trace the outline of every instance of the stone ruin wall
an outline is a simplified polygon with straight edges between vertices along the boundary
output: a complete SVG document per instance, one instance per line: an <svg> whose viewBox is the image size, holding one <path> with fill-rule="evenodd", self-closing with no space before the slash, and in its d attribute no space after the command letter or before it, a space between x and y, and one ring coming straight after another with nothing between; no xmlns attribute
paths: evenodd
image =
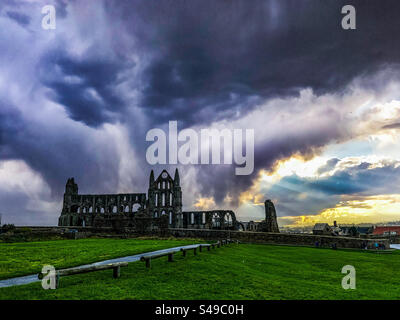
<svg viewBox="0 0 400 320"><path fill-rule="evenodd" d="M334 244L339 248L346 248L361 249L365 242L369 249L374 249L374 243L384 244L386 248L390 248L390 243L389 239L374 239L356 238L333 236L327 236L307 234L266 233L264 232L251 232L220 230L198 229L160 229L156 232L152 231L137 232L136 230L131 230L127 229L118 231L112 228L100 227L30 227L34 233L39 235L45 233L57 235L61 234L65 237L74 239L90 237L94 235L133 238L139 236L145 235L161 237L196 238L211 240L219 240L228 238L238 240L244 243L276 244L281 245L286 245L315 246L315 242L319 241L320 247L329 248ZM75 229L76 233L72 232Z"/></svg>
<svg viewBox="0 0 400 320"><path fill-rule="evenodd" d="M374 248L374 243L384 244L386 248L390 248L390 243L388 239L370 239L354 238L334 236L323 236L308 234L294 234L276 233L254 232L231 231L223 230L207 230L185 229L169 229L169 234L174 237L195 238L199 238L211 240L228 239L228 238L238 240L245 243L281 244L294 245L315 246L315 243L318 241L320 247L331 248L335 243L338 248L352 248L361 249L365 242L370 250Z"/></svg>
<svg viewBox="0 0 400 320"><path fill-rule="evenodd" d="M68 227L108 227L118 230L127 228L139 232L157 231L164 228L185 228L238 230L240 224L236 219L235 213L231 210L193 211L182 212L182 194L178 169L173 179L167 171L163 170L157 179L155 179L153 169L150 174L148 193L108 194L78 194L78 187L73 178L69 178L66 184L62 211L57 225Z"/></svg>
<svg viewBox="0 0 400 320"><path fill-rule="evenodd" d="M215 229L238 230L238 222L236 218L235 213L231 210L213 210L209 211L187 211L183 212L183 227L193 229Z"/></svg>

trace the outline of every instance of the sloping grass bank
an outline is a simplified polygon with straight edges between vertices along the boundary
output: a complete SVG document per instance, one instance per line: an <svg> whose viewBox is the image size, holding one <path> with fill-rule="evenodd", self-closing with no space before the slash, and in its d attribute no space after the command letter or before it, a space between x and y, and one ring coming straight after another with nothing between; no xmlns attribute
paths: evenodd
<svg viewBox="0 0 400 320"><path fill-rule="evenodd" d="M190 252L185 259L178 253L174 262L167 262L166 257L152 261L152 269L148 270L142 262L129 263L129 266L121 269L121 278L113 279L109 270L61 278L61 287L56 290L43 290L40 283L0 289L0 299L400 299L399 253L377 254L369 252L266 245L247 244L234 245L204 252L194 256ZM356 270L356 290L344 290L340 284L344 276L341 272L343 265L353 265Z"/></svg>

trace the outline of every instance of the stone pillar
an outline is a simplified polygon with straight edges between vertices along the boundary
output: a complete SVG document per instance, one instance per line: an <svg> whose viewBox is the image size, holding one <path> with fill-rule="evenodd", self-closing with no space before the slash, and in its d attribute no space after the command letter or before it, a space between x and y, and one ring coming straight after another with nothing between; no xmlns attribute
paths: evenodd
<svg viewBox="0 0 400 320"><path fill-rule="evenodd" d="M258 228L258 231L264 232L268 232L279 233L279 229L277 221L276 211L274 205L271 200L266 200L264 204L265 204L265 220L261 222Z"/></svg>
<svg viewBox="0 0 400 320"><path fill-rule="evenodd" d="M266 223L269 230L268 232L274 232L279 233L279 228L278 226L276 212L275 207L271 200L266 200L265 203Z"/></svg>

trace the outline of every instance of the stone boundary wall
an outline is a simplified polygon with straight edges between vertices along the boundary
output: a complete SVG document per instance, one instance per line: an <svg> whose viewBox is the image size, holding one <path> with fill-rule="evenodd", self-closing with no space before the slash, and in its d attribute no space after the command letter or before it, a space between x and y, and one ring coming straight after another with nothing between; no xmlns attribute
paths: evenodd
<svg viewBox="0 0 400 320"><path fill-rule="evenodd" d="M318 242L320 247L326 247L331 248L334 243L338 248L354 248L359 249L363 248L363 244L366 243L368 248L374 249L374 243L384 244L386 249L390 248L390 243L389 239L382 238L378 239L358 238L304 234L274 233L239 231L219 230L203 229L168 229L161 232L155 232L138 234L130 232L116 232L112 228L102 227L97 228L91 227L36 227L30 226L20 228L31 228L34 234L40 232L45 233L62 234L63 237L75 239L90 237L90 235L111 235L128 237L147 236L159 236L164 237L169 236L185 238L199 238L211 240L228 239L226 238L235 239L245 243L259 243L314 246ZM75 229L77 232L67 232Z"/></svg>
<svg viewBox="0 0 400 320"><path fill-rule="evenodd" d="M399 244L400 242L400 235L390 235L392 236L386 235L369 235L365 238L369 239L373 239L371 240L378 239L387 239L391 243L395 244Z"/></svg>
<svg viewBox="0 0 400 320"><path fill-rule="evenodd" d="M390 246L390 242L386 239L367 239L333 236L329 236L306 234L296 234L276 233L254 232L233 231L217 230L191 229L169 229L169 234L175 237L200 238L214 240L231 238L229 239L235 239L245 243L258 243L279 244L296 245L315 246L317 241L321 247L332 247L332 245L336 244L337 248L355 248L359 249L363 248L363 244L366 243L368 248L374 249L374 243L383 244L387 250Z"/></svg>
<svg viewBox="0 0 400 320"><path fill-rule="evenodd" d="M52 232L56 233L69 232L72 230L76 230L79 232L83 232L102 233L100 232L109 233L115 233L115 230L111 227L93 227L71 226L21 226L17 226L16 229L30 229L34 232Z"/></svg>

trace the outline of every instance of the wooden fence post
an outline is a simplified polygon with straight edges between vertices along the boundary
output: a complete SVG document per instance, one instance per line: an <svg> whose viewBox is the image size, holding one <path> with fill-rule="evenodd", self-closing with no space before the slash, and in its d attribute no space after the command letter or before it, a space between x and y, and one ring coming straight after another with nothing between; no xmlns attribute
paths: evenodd
<svg viewBox="0 0 400 320"><path fill-rule="evenodd" d="M118 267L113 268L113 278L119 278L120 276L120 266L116 266Z"/></svg>
<svg viewBox="0 0 400 320"><path fill-rule="evenodd" d="M173 260L173 253L169 253L168 256L168 262L172 262Z"/></svg>
<svg viewBox="0 0 400 320"><path fill-rule="evenodd" d="M58 289L60 284L60 276L58 271L56 271L56 283L55 288Z"/></svg>

